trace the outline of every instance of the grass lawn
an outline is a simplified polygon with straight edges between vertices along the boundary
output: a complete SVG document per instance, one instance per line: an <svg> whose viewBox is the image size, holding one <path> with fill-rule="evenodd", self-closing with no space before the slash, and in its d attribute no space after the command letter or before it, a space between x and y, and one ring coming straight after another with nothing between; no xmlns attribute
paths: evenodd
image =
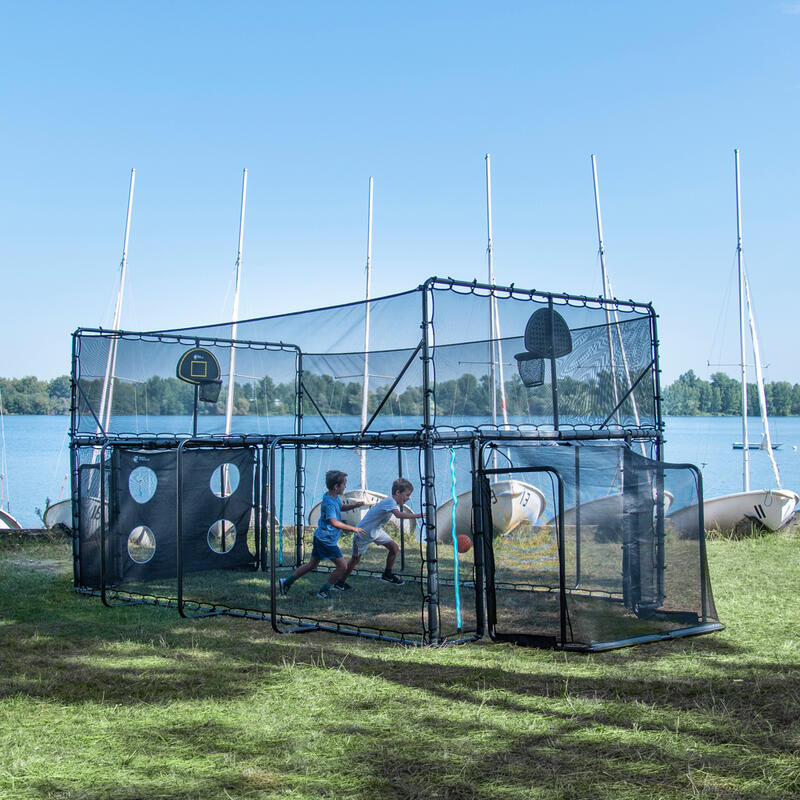
<svg viewBox="0 0 800 800"><path fill-rule="evenodd" d="M173 610L152 607L104 608L98 599L72 594L70 549L64 542L17 542L10 536L0 546L0 798L114 799L154 798L548 798L800 798L800 531L707 543L717 609L727 628L719 634L592 655L538 651L487 642L447 648L413 648L322 634L279 636L267 624L222 617L186 621Z"/></svg>

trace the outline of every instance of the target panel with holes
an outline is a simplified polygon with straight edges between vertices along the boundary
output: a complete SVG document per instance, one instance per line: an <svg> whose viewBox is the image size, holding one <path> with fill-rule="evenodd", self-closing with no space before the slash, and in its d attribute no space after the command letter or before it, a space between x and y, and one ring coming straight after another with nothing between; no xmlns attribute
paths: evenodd
<svg viewBox="0 0 800 800"><path fill-rule="evenodd" d="M81 329L73 337L72 443L76 589L102 596L105 602L153 602L176 606L184 616L225 613L269 620L280 633L323 630L423 644L463 641L488 635L527 644L587 650L718 630L702 539L702 481L692 465L669 465L663 459L655 313L650 305L432 278L413 291L346 305L206 327L143 333ZM401 476L414 487L396 516L389 506L375 541L364 544L343 591L316 596L340 564L323 559L282 593L281 582L309 561L329 470L347 473L342 522L356 528L370 507L384 502ZM338 538L345 566L353 551L353 533Z"/></svg>

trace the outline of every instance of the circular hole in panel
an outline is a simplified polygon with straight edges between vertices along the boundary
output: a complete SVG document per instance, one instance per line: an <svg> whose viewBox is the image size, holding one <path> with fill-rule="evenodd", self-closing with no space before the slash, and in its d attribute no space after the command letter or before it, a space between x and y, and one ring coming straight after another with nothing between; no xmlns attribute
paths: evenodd
<svg viewBox="0 0 800 800"><path fill-rule="evenodd" d="M129 491L133 499L138 503L143 504L149 501L154 496L158 483L156 474L152 469L146 466L138 466L130 473L129 480Z"/></svg>
<svg viewBox="0 0 800 800"><path fill-rule="evenodd" d="M148 562L153 558L156 548L156 542L154 533L148 526L141 525L134 528L129 535L127 544L128 554L133 561L139 564L144 564Z"/></svg>
<svg viewBox="0 0 800 800"><path fill-rule="evenodd" d="M231 463L225 463L216 467L213 472L210 481L210 487L213 493L218 497L224 498L229 496L235 492L238 487L240 479L240 474L236 465Z"/></svg>
<svg viewBox="0 0 800 800"><path fill-rule="evenodd" d="M208 529L207 540L209 546L214 552L222 554L227 553L233 548L236 537L236 530L235 526L232 522L223 519L216 522Z"/></svg>

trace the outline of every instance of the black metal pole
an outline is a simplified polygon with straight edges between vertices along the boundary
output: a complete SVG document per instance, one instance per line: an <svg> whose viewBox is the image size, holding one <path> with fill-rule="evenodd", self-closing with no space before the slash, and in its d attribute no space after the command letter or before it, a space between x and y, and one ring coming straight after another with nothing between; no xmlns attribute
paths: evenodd
<svg viewBox="0 0 800 800"><path fill-rule="evenodd" d="M434 480L435 476L433 438L432 409L434 388L431 381L432 359L430 348L430 328L432 324L429 314L429 304L430 280L422 288L423 370L423 426L422 437L424 452L424 467L425 473L423 477L425 500L427 581L428 596L427 600L429 643L438 643L440 635L439 616L439 599L436 524L436 504Z"/></svg>
<svg viewBox="0 0 800 800"><path fill-rule="evenodd" d="M405 528L404 523L406 522L402 518L399 520L400 532L400 569L403 573L405 569ZM398 447L398 477L403 477L402 462L402 448Z"/></svg>
<svg viewBox="0 0 800 800"><path fill-rule="evenodd" d="M303 561L303 544L304 496L304 451L298 442L295 446L296 476L296 498L295 521L296 526L295 559L295 566L299 566ZM303 423L303 366L302 352L297 350L297 396L295 432L299 437L302 433ZM274 474L274 465L272 465L272 474Z"/></svg>
<svg viewBox="0 0 800 800"><path fill-rule="evenodd" d="M575 446L575 495L576 523L576 576L575 589L579 588L581 580L581 509L580 492L581 488L580 473L580 446Z"/></svg>
<svg viewBox="0 0 800 800"><path fill-rule="evenodd" d="M178 597L177 602L178 612L181 617L186 617L183 605L183 568L182 559L183 515L182 470L182 452L187 440L182 440L179 444L176 453L176 564Z"/></svg>

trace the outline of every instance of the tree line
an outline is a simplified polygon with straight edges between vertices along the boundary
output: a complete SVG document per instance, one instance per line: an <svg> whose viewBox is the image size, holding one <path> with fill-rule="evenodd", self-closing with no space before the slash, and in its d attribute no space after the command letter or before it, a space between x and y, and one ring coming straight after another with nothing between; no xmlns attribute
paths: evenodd
<svg viewBox="0 0 800 800"><path fill-rule="evenodd" d="M679 416L741 415L742 405L741 382L721 372L714 373L709 382L700 378L690 369L663 391L663 406L665 414ZM800 416L800 384L792 384L786 381L765 383L766 406L770 416ZM748 383L747 400L747 415L759 415L759 402L756 383Z"/></svg>
<svg viewBox="0 0 800 800"><path fill-rule="evenodd" d="M741 384L721 371L713 374L710 381L702 380L691 369L663 390L663 414L678 416L741 415ZM173 377L165 378L155 376L142 383L115 381L113 407L114 415L185 415L193 413L194 391L192 386ZM69 376L63 375L48 381L41 381L31 376L10 379L0 378L0 389L4 414L69 414L71 389ZM303 412L309 415L360 415L362 402L362 390L360 382L346 383L324 374L307 373L304 377L305 400ZM435 398L437 412L453 416L488 416L493 408L489 376L466 375L436 383ZM276 383L267 376L256 382L236 383L234 391L234 414L260 416L294 414L296 390L294 382ZM558 381L560 413L584 416L607 413L613 406L614 389L609 374L601 373L588 382L567 378ZM505 383L507 412L513 416L549 415L553 406L549 384L527 389L516 375ZM800 385L778 380L765 385L767 408L771 416L800 416ZM394 394L384 406L384 413L416 417L422 413L423 395L421 386L411 385ZM100 408L101 380L81 384L86 401L96 412ZM199 403L198 412L203 415L224 413L226 390L224 385L215 403ZM637 407L644 412L652 407L652 390L641 384L636 390ZM369 392L368 409L370 414L376 409L389 389L387 385ZM755 415L759 410L755 384L748 384L748 414ZM629 401L620 408L625 415L631 412ZM500 393L495 400L500 415Z"/></svg>

